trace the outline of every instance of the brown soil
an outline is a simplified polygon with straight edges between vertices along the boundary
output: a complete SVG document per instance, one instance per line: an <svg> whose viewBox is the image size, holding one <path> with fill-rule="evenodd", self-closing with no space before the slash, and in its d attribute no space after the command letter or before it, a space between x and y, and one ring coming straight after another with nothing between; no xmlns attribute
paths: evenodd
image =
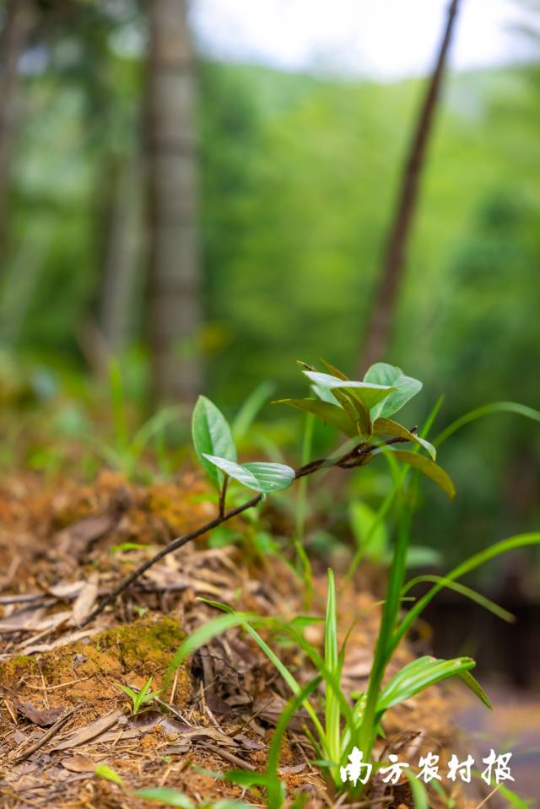
<svg viewBox="0 0 540 809"><path fill-rule="evenodd" d="M95 766L103 763L122 775L128 790L162 786L181 790L198 803L231 796L262 807L265 796L216 779L200 769L222 773L232 768L263 770L273 729L290 694L274 668L250 638L237 628L214 640L179 671L171 691L161 695L163 701L132 717L129 700L118 684L140 688L151 675L153 690L160 688L165 670L184 635L217 614L215 609L197 599L202 596L262 614L293 616L303 612L297 578L285 562L232 546L211 549L203 539L167 558L157 565L109 611L86 629L78 628L97 600L163 543L207 520L217 508L198 478L188 473L175 485L135 486L108 472L91 487L65 481L47 490L38 476L14 479L0 490L0 790L5 809L50 805L56 809L141 807L152 805L95 776ZM386 752L437 750L444 761L446 749L457 744L449 719L452 703L434 687L386 717ZM352 691L365 688L379 616L373 596L340 584L340 625L347 628L361 615L349 641L345 669L346 685ZM334 805L319 772L309 761L314 757L299 717L292 724L281 758L281 771L290 797L300 791L308 793L308 807ZM308 679L311 673L300 653L287 645L279 653L300 681ZM412 807L408 787L399 784L386 802L373 806ZM324 579L316 578L313 611L324 614ZM412 658L411 648L401 648L393 664L397 667ZM321 624L307 629L310 641L322 643ZM456 808L466 806L463 796L455 794ZM433 808L445 805L434 795Z"/></svg>

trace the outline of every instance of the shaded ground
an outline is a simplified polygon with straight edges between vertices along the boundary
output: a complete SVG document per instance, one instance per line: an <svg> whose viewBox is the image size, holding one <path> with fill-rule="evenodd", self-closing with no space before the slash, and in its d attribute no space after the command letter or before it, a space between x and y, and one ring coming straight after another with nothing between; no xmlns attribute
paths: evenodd
<svg viewBox="0 0 540 809"><path fill-rule="evenodd" d="M272 554L259 554L249 545L210 548L203 539L156 564L118 604L86 629L78 628L101 594L108 593L117 581L165 542L207 520L216 507L197 478L187 473L178 484L144 487L128 484L117 475L105 474L92 487L66 482L48 491L38 477L15 479L0 490L0 603L3 614L0 620L0 792L6 809L45 805L57 807L141 807L149 804L124 795L118 786L94 777L97 763L113 767L132 789L163 786L181 789L197 802L229 795L263 806L265 797L255 789L248 794L197 770L263 769L274 726L290 693L273 667L250 638L237 628L216 639L195 656L189 669L183 667L159 706L134 717L119 683L140 688L150 675L156 689L182 637L217 613L214 608L197 600L200 595L259 613L293 617L304 611L298 580L286 562ZM387 715L387 752L407 750L412 760L429 749L440 752L442 760L458 743L448 720L454 704L433 688ZM373 597L339 585L340 625L347 628L361 614L350 640L344 672L348 691L365 689L379 617ZM291 796L300 789L308 794L310 807L334 805L319 772L310 762L315 756L303 731L303 718L296 717L282 750L281 771ZM295 648L282 645L278 652L301 682L312 674ZM385 788L387 800L376 804L404 809L411 805L407 788ZM316 579L314 611L324 614L324 581ZM322 643L323 627L317 624L307 630L313 643ZM404 648L396 654L395 667L411 659L411 652ZM456 807L466 806L465 799L455 793ZM445 805L434 796L432 807Z"/></svg>
<svg viewBox="0 0 540 809"><path fill-rule="evenodd" d="M519 691L500 682L486 683L486 689L496 709L492 712L481 711L472 701L459 718L459 724L467 731L473 745L479 750L489 752L489 747L496 747L500 750L512 751L512 775L515 780L515 790L520 795L532 799L532 807L540 808L540 702L536 693L529 691Z"/></svg>

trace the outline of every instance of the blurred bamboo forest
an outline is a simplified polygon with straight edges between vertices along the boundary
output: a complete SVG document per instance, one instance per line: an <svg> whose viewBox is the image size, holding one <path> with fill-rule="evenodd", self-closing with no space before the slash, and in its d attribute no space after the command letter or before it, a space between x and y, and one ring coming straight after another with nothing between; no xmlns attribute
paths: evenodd
<svg viewBox="0 0 540 809"><path fill-rule="evenodd" d="M275 380L278 391L299 392L295 359L316 362L321 354L354 375L401 168L425 80L414 79L388 84L286 73L258 66L213 62L196 50L195 140L198 171L197 239L200 251L198 324L176 348L179 359L188 357L201 373L198 384L227 410L234 411L262 379ZM56 431L85 430L108 356L120 357L128 399L146 408L148 389L147 301L144 174L148 143L144 134L148 83L146 6L135 2L66 2L38 3L18 69L16 136L12 145L4 221L0 286L0 395L4 412L37 405L50 415L48 440ZM538 301L540 253L540 66L531 64L448 76L422 186L421 198L387 359L425 382L424 406L445 394L440 428L471 408L503 399L538 407L540 352ZM527 421L501 414L466 428L443 449L442 462L455 479L460 495L455 506L447 506L435 495L420 519L424 545L447 543L449 555L537 525L540 431ZM268 405L262 412L266 433L286 442L297 431L298 419ZM377 497L383 484L376 476L364 485ZM411 410L411 426L428 415Z"/></svg>

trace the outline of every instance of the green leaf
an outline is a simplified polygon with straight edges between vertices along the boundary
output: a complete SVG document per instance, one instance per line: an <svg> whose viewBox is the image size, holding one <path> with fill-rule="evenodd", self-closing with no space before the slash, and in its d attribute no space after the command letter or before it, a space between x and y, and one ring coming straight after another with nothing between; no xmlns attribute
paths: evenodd
<svg viewBox="0 0 540 809"><path fill-rule="evenodd" d="M349 378L341 371L331 364L325 360L321 358L321 361L325 367L327 372L331 375L343 380L348 380Z"/></svg>
<svg viewBox="0 0 540 809"><path fill-rule="evenodd" d="M333 375L318 372L306 371L302 372L314 383L318 386L331 390L333 393L335 389L344 389L365 406L369 410L391 394L396 388L392 386L376 384L365 381L361 382L357 381L341 379Z"/></svg>
<svg viewBox="0 0 540 809"><path fill-rule="evenodd" d="M246 787L248 788L254 786L267 786L274 783L274 779L269 775L265 773L241 770L232 770L225 773L223 777L224 781Z"/></svg>
<svg viewBox="0 0 540 809"><path fill-rule="evenodd" d="M95 767L94 774L97 776L117 784L117 785L122 786L125 784L121 776L113 769L104 764L100 764Z"/></svg>
<svg viewBox="0 0 540 809"><path fill-rule="evenodd" d="M209 621L199 627L193 632L181 643L168 667L164 680L164 689L168 687L176 671L180 666L188 657L215 637L221 634L231 628L243 625L250 618L255 621L258 616L245 613L227 613Z"/></svg>
<svg viewBox="0 0 540 809"><path fill-rule="evenodd" d="M309 698L318 686L322 679L320 674L315 677L287 702L277 723L267 757L267 773L272 779L272 783L268 785L267 798L268 809L281 809L285 795L285 790L278 777L281 746L287 728L299 707L309 705Z"/></svg>
<svg viewBox="0 0 540 809"><path fill-rule="evenodd" d="M196 453L204 469L219 489L223 482L223 473L206 459L205 455L215 455L234 462L237 458L236 449L229 425L222 413L210 400L203 396L199 396L193 412L192 421L192 437Z"/></svg>
<svg viewBox="0 0 540 809"><path fill-rule="evenodd" d="M408 779L414 803L414 809L430 809L430 804L425 786L412 772L405 770L404 772Z"/></svg>
<svg viewBox="0 0 540 809"><path fill-rule="evenodd" d="M509 623L515 622L516 618L513 614L503 608L485 596L471 588L447 578L447 577L436 575L420 575L407 582L402 591L403 596L419 583L435 583L452 590L470 599L501 619ZM408 566L411 567L410 556L415 546L409 547ZM432 547L424 550L433 551Z"/></svg>
<svg viewBox="0 0 540 809"><path fill-rule="evenodd" d="M410 544L407 555L407 568L421 568L432 567L441 565L443 558L443 554L438 550L429 546L411 545Z"/></svg>
<svg viewBox="0 0 540 809"><path fill-rule="evenodd" d="M372 423L369 408L348 389L333 389L332 391L343 408L347 410L347 406L354 415L354 419L358 426L357 433L367 436L372 435Z"/></svg>
<svg viewBox="0 0 540 809"><path fill-rule="evenodd" d="M273 393L276 386L274 382L267 380L260 383L251 393L247 398L240 409L235 418L232 425L232 433L235 440L239 441L244 438L261 409ZM236 460L236 458L231 458L231 460Z"/></svg>
<svg viewBox="0 0 540 809"><path fill-rule="evenodd" d="M515 809L533 809L532 803L529 799L525 800L520 797L505 785L500 783L498 790L499 793L508 800L511 806L515 807Z"/></svg>
<svg viewBox="0 0 540 809"><path fill-rule="evenodd" d="M337 613L335 583L333 571L328 568L328 588L325 627L325 642L324 646L325 654L324 660L327 670L336 677L339 683L340 671L337 634ZM337 696L332 689L328 688L326 693L325 716L325 725L327 740L327 753L330 760L340 761L340 743L341 739L340 724L340 706Z"/></svg>
<svg viewBox="0 0 540 809"><path fill-rule="evenodd" d="M385 556L388 544L388 536L386 526L383 520L378 518L378 515L366 503L357 501L350 504L350 521L357 546L370 560L381 562Z"/></svg>
<svg viewBox="0 0 540 809"><path fill-rule="evenodd" d="M364 381L375 384L394 387L395 391L382 403L377 404L372 411L372 418L388 417L399 411L403 406L421 390L423 384L418 380L405 376L400 368L384 363L376 363L369 368L364 377Z"/></svg>
<svg viewBox="0 0 540 809"><path fill-rule="evenodd" d="M474 659L467 657L463 657L450 660L441 660L426 656L413 661L402 668L387 684L381 691L377 704L377 712L381 713L393 706L410 698L433 684L468 671L476 665Z"/></svg>
<svg viewBox="0 0 540 809"><path fill-rule="evenodd" d="M540 422L540 411L534 409L518 403L510 402L498 402L482 406L467 413L460 417L443 430L435 440L435 444L438 446L463 426L487 415L495 414L503 412L507 412L519 415L534 421Z"/></svg>
<svg viewBox="0 0 540 809"><path fill-rule="evenodd" d="M460 578L499 555L515 549L540 544L540 532L531 532L526 534L516 535L496 543L483 550L461 563L445 576L438 579L434 585L408 612L394 634L391 646L394 649L434 597L450 582Z"/></svg>
<svg viewBox="0 0 540 809"><path fill-rule="evenodd" d="M299 410L313 414L325 422L335 427L350 437L356 437L358 433L354 420L338 405L316 399L283 399L276 402L278 404L286 404Z"/></svg>
<svg viewBox="0 0 540 809"><path fill-rule="evenodd" d="M459 673L458 676L477 697L491 710L493 710L493 706L487 695L474 676L469 671L465 670Z"/></svg>
<svg viewBox="0 0 540 809"><path fill-rule="evenodd" d="M381 435L389 435L403 438L409 441L416 443L426 449L434 462L437 454L435 448L431 443L412 432L400 424L388 418L380 417L375 420L373 427L374 434Z"/></svg>
<svg viewBox="0 0 540 809"><path fill-rule="evenodd" d="M159 788L151 788L139 790L133 793L135 795L146 800L152 801L170 807L180 807L180 809L195 809L195 805L188 796L176 790L164 787Z"/></svg>
<svg viewBox="0 0 540 809"><path fill-rule="evenodd" d="M369 416L369 412L361 402L356 399L351 397L346 391L335 388L328 392L345 412L353 422L359 424L360 432L370 433L371 429L371 421Z"/></svg>
<svg viewBox="0 0 540 809"><path fill-rule="evenodd" d="M312 383L310 387L317 398L325 402L336 405L335 404L339 402L335 395L328 389L322 387L314 383Z"/></svg>
<svg viewBox="0 0 540 809"><path fill-rule="evenodd" d="M223 458L204 453L204 458L210 463L247 487L264 494L268 494L282 490L289 487L295 479L295 471L287 465L276 463L248 463L242 465Z"/></svg>
<svg viewBox="0 0 540 809"><path fill-rule="evenodd" d="M444 469L429 459L416 453L398 450L394 450L393 453L398 459L412 467L419 470L421 473L430 478L448 495L451 500L454 499L456 493L454 485L451 479Z"/></svg>
<svg viewBox="0 0 540 809"><path fill-rule="evenodd" d="M138 696L138 693L136 692L128 686L119 683L118 686L125 693L135 702Z"/></svg>

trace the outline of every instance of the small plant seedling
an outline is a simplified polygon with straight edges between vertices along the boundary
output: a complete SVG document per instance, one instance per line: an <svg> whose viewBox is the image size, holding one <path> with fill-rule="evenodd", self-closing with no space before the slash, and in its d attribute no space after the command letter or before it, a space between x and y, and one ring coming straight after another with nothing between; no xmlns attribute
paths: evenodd
<svg viewBox="0 0 540 809"><path fill-rule="evenodd" d="M356 510L358 548L347 577L351 576L372 540L389 554L390 568L372 666L364 693L348 694L342 684L342 669L349 632L340 648L338 644L336 589L332 570L328 571L328 590L323 653L305 639L305 626L321 619L314 616L298 616L292 620L238 612L223 603L208 602L224 613L195 630L179 647L163 681L166 689L179 666L186 658L217 635L239 626L253 639L279 672L292 694L279 719L269 750L266 772L231 772L223 778L240 785L266 788L268 809L282 809L286 791L279 774L279 747L292 717L301 707L310 719L307 734L333 794L350 788L342 782L341 767L354 747L368 763L380 737L384 735L383 723L387 710L443 680L456 676L490 709L489 699L471 673L476 663L467 656L445 661L426 656L412 661L387 680L386 674L396 649L430 601L445 587L479 603L504 620L512 620L511 614L457 580L509 550L540 544L540 531L517 535L498 542L468 558L444 576L421 576L407 581L415 482L410 480L411 472L425 475L452 499L456 495L452 480L436 461L436 447L463 425L486 414L506 409L540 421L540 413L507 402L474 411L453 423L431 444L425 437L440 405L436 405L421 433L394 420L395 414L422 389L421 381L405 376L400 369L380 362L370 367L362 380L351 380L326 361L324 373L301 363L311 389L309 398L279 400L338 430L347 440L332 456L309 461L307 449L301 466L295 469L282 463L255 462L239 463L234 431L218 408L207 398L200 396L193 413L192 432L195 453L216 490L218 514L204 526L176 539L136 569L108 595L82 625L89 622L151 566L168 554L259 505L266 498L329 468L358 469L384 456L393 472L394 484L377 513ZM301 684L256 629L260 628L285 636L301 648L315 671L308 684ZM135 793L149 800L195 809L186 795L161 789ZM150 692L151 677L140 692L121 685L133 702L133 714L158 695ZM234 481L252 490L250 499L228 508L229 487ZM398 509L394 542L384 535L384 519L394 502ZM403 601L410 601L409 590L424 581L432 587L403 614ZM429 806L423 787L414 780L413 793L417 809ZM369 787L365 783L350 790L355 799L365 797ZM305 566L304 587L310 589L309 564ZM296 531L299 538L303 533L301 514ZM403 443L413 445L406 451L400 448ZM212 807L226 809L222 801ZM304 444L309 449L309 435Z"/></svg>
<svg viewBox="0 0 540 809"><path fill-rule="evenodd" d="M136 690L128 686L122 684L118 684L121 689L129 696L132 701L132 715L138 714L141 708L148 703L152 701L162 693L162 689L151 692L150 690L152 683L152 677L149 677L145 684L140 690Z"/></svg>
<svg viewBox="0 0 540 809"><path fill-rule="evenodd" d="M404 494L399 503L397 532L391 553L387 593L382 609L381 622L366 690L352 699L342 689L342 669L346 643L338 648L336 593L333 572L329 571L324 651L322 655L306 640L297 621L236 612L226 605L210 602L225 614L200 627L181 644L164 679L167 684L178 666L192 653L217 635L238 625L244 629L275 666L293 694L278 723L265 774L241 774L243 779L266 787L269 809L280 809L285 795L278 775L279 741L295 711L303 707L312 725L306 731L333 792L347 789L341 779L341 766L355 746L369 762L378 737L383 735L382 722L387 711L437 682L456 676L490 709L489 699L471 673L476 662L467 656L445 661L426 656L412 661L385 683L385 675L395 650L432 598L446 586L483 605L507 621L512 617L491 601L455 581L489 560L516 547L539 544L540 532L512 537L474 555L442 577L422 577L434 586L403 615L401 608L407 593L420 579L406 580L412 512L411 486L406 467L427 476L453 499L456 489L446 472L436 462L436 448L423 437L391 418L422 388L420 381L405 376L400 369L380 362L369 369L362 381L349 380L342 372L325 362L326 373L302 366L315 398L280 400L284 403L334 426L349 439L345 453L307 463L297 469L274 463L239 463L230 427L215 405L201 396L193 416L193 441L199 461L219 492L219 515L207 528L213 528L312 473L335 466L346 470L363 466L384 454L397 473L396 483L388 499L389 506L399 490ZM317 674L304 688L257 631L256 626L287 635L303 650ZM229 512L226 507L227 486L232 479L257 492L257 496ZM370 515L369 525L363 531L366 546L381 525L386 505L379 515ZM428 805L418 786L414 794L418 806ZM367 786L354 787L354 797L365 797ZM394 446L407 442L414 445L410 452ZM352 566L357 566L364 548L360 547ZM325 684L322 694L318 685Z"/></svg>
<svg viewBox="0 0 540 809"><path fill-rule="evenodd" d="M203 395L199 397L192 415L192 436L195 451L201 465L217 491L219 507L217 516L200 528L174 540L141 565L108 594L80 626L84 627L92 621L130 585L159 560L198 537L211 531L234 517L256 507L266 498L288 488L305 477L330 468L357 469L386 454L388 462L396 462L412 468L429 478L453 500L455 488L448 474L435 462L436 451L433 445L417 434L415 428L409 429L390 418L422 389L420 381L404 375L400 368L381 363L370 366L362 381L350 380L334 366L324 362L324 366L330 373L321 373L302 363L302 369L310 384L314 398L279 400L293 408L309 414L343 433L347 440L346 449L330 457L313 460L295 469L283 463L253 462L239 463L233 431L219 408ZM227 508L228 487L232 480L252 490L252 498L232 508ZM309 579L309 564L303 547L297 540L296 548L304 563L305 579ZM412 451L397 450L394 445L413 444Z"/></svg>

